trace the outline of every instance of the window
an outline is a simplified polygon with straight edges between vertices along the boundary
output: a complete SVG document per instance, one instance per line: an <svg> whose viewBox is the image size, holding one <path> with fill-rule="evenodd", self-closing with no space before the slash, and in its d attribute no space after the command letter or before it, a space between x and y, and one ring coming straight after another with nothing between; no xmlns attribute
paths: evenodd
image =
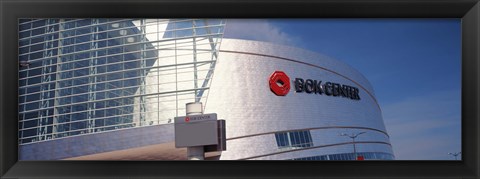
<svg viewBox="0 0 480 179"><path fill-rule="evenodd" d="M30 77L37 76L41 74L42 74L42 69L40 68L36 68L38 69L33 69L28 72L28 76Z"/></svg>
<svg viewBox="0 0 480 179"><path fill-rule="evenodd" d="M32 85L40 83L41 79L41 77L37 77L33 78L29 78L28 81L28 85Z"/></svg>
<svg viewBox="0 0 480 179"><path fill-rule="evenodd" d="M279 149L286 148L299 148L312 147L313 145L312 139L311 136L310 131L291 131L289 132L276 133L275 135L276 141L279 148Z"/></svg>
<svg viewBox="0 0 480 179"><path fill-rule="evenodd" d="M279 133L281 134L277 134L275 135L277 143L277 144L279 148L288 147L289 145L287 133Z"/></svg>
<svg viewBox="0 0 480 179"><path fill-rule="evenodd" d="M355 160L355 154L353 153L343 153L341 154L335 154L316 156L307 157L299 158L295 158L291 160ZM361 152L356 154L359 156L363 156L365 160L394 160L394 156L392 154L380 152Z"/></svg>
<svg viewBox="0 0 480 179"><path fill-rule="evenodd" d="M25 102L29 102L38 101L40 98L40 94L38 93L35 94L26 96L27 101Z"/></svg>

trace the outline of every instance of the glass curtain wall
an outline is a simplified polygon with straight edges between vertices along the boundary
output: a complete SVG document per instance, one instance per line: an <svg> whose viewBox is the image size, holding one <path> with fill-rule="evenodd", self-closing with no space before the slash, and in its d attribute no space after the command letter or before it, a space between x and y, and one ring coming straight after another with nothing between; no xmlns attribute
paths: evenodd
<svg viewBox="0 0 480 179"><path fill-rule="evenodd" d="M128 128L171 123L174 117L185 114L185 103L196 101L204 102L208 96L208 90L218 56L218 51L223 35L225 20L217 19L19 19L19 145L71 136Z"/></svg>

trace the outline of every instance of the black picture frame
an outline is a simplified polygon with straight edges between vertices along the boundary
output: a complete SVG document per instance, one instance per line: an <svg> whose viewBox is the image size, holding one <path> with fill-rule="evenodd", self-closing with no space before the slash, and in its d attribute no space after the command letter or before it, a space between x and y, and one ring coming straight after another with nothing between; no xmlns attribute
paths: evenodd
<svg viewBox="0 0 480 179"><path fill-rule="evenodd" d="M198 177L241 178L245 177L258 178L272 177L281 178L297 178L301 177L324 178L443 178L480 178L479 110L480 92L479 86L480 66L480 0L335 0L297 1L289 0L223 0L204 0L200 1L188 0L175 1L133 0L124 1L64 0L41 0L37 1L27 0L0 0L0 40L1 44L0 77L0 178L25 178L110 177L114 178L151 177L183 178ZM17 141L18 127L18 87L18 56L18 18L107 18L172 18L194 17L203 18L461 18L462 24L462 161L321 161L18 161L18 145Z"/></svg>

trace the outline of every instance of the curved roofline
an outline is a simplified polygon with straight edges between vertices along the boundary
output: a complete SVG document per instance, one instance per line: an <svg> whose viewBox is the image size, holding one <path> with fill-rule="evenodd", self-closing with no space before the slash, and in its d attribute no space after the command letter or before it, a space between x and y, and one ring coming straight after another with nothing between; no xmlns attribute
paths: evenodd
<svg viewBox="0 0 480 179"><path fill-rule="evenodd" d="M359 74L362 78L366 80L368 86L371 90L367 91L370 93L374 95L375 95L375 91L370 81L358 70L345 62L341 60L336 59L318 52L298 47L280 44L275 43L271 42L254 40L245 39L227 38L223 38L222 41L223 43L223 40L232 41L236 41L251 42L259 44L266 44L266 46L277 46L282 48L286 48L293 49L297 51L301 51L313 54L316 56L321 57L324 59L332 60L333 61L338 62L354 71ZM283 56L279 56L279 57L288 58L288 57ZM296 60L301 61L303 60L296 59ZM221 46L219 50L222 50Z"/></svg>

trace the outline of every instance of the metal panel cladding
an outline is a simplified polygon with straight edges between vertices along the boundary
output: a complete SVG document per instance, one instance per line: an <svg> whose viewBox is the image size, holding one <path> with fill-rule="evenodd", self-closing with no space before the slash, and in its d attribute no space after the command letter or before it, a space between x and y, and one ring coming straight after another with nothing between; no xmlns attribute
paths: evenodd
<svg viewBox="0 0 480 179"><path fill-rule="evenodd" d="M223 39L225 20L213 19L19 19L19 145L44 144L50 140L61 141L67 137L77 137L116 133L128 135L130 130L123 129L173 123L173 118L185 115L185 103L203 102L205 113L217 113L219 119L226 120L227 151L222 152L220 159L285 160L350 160L360 156L366 160L379 159L394 159L392 148L372 86L361 73L344 63L326 56L297 48L247 40ZM360 100L297 91L295 85L298 78L341 84L356 90ZM362 133L353 140L346 135ZM120 148L125 150L129 146L127 140ZM66 152L69 146L63 146ZM34 155L43 155L39 152Z"/></svg>
<svg viewBox="0 0 480 179"><path fill-rule="evenodd" d="M220 51L220 59L217 64L208 100L204 110L209 113L214 112L218 114L219 119L226 119L228 150L222 153L221 159L292 159L344 153L349 154L353 152L351 138L339 135L343 133L352 133L365 132L356 139L356 147L359 152L382 153L388 155L387 159L393 159L393 153L383 121L380 107L376 101L373 89L369 82L361 73L344 63L326 56L297 48L256 41L224 39ZM333 82L358 88L361 100L353 100L349 98L330 96L312 93L301 93L295 91L295 78L311 79L326 82ZM271 91L271 74L277 71L284 72L290 79L291 90L284 96L279 96ZM285 148L285 143L290 145ZM283 139L282 135L288 138Z"/></svg>

